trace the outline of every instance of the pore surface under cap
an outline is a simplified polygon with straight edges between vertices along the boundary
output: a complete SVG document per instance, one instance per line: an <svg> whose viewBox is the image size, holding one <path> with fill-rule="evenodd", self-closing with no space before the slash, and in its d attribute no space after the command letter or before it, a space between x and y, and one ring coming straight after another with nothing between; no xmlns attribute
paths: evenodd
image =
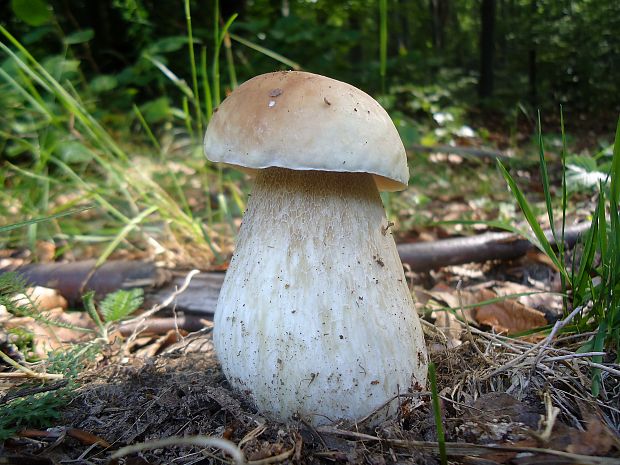
<svg viewBox="0 0 620 465"><path fill-rule="evenodd" d="M270 73L258 76L242 84L218 107L208 126L204 143L206 156L213 161L222 162L252 170L270 167L279 167L297 170L315 170L345 172L364 172L373 174L380 190L400 190L406 187L409 176L404 147L396 129L387 112L370 96L349 84L311 73L290 71Z"/></svg>

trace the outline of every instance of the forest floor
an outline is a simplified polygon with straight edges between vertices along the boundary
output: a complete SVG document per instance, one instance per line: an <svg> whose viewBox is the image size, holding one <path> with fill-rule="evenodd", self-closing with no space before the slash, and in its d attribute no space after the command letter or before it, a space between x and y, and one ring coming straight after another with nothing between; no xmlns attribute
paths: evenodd
<svg viewBox="0 0 620 465"><path fill-rule="evenodd" d="M563 313L559 272L543 253L535 251L515 260L451 266L424 272L406 271L422 317L429 355L436 368L446 453L449 463L490 464L617 464L620 459L620 372L612 353L599 368L602 383L599 397L592 397L592 363L578 353L593 333L564 336L556 331L575 317ZM205 316L204 329L194 333L174 329L161 334L117 338L99 352L77 379L79 386L51 429L26 429L5 442L3 451L9 464L161 464L233 463L232 456L217 448L183 445L155 447L117 460L110 455L122 446L174 437L205 436L228 439L250 464L287 463L367 463L442 463L431 393L410 391L397 398L397 414L386 421L384 408L362 421L314 428L302 418L285 425L263 417L243 394L230 389L218 365L211 339L212 325ZM514 226L524 226L492 160L472 159L449 153L414 154L411 190L384 200L389 215L397 219L397 242L424 241L477 233L490 229L483 222L498 219ZM515 164L523 190L542 200L537 164L523 160ZM569 224L588 219L593 207L593 195L587 192L573 196ZM143 250L121 252L111 258L156 259ZM24 264L32 259L18 253L4 253L4 261ZM76 258L82 259L97 255L91 248ZM462 219L481 223L463 226ZM170 309L157 315L172 316ZM550 174L557 181L558 170ZM181 270L188 265L179 260ZM68 331L65 342L72 342Z"/></svg>

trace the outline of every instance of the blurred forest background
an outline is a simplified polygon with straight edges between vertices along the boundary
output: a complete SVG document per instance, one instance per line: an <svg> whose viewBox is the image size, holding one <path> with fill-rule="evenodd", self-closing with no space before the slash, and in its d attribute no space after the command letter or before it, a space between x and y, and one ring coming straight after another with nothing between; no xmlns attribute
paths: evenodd
<svg viewBox="0 0 620 465"><path fill-rule="evenodd" d="M351 0L335 1L313 0L221 0L217 19L215 2L191 0L190 5L197 62L202 50L212 55L214 36L233 15L237 15L224 39L220 62L222 89L229 90L253 75L280 69L300 68L347 81L373 94L401 95L395 107L411 114L443 99L443 104L465 107L480 106L507 115L520 106L530 110L540 108L556 111L560 102L568 114L592 115L589 124L613 124L620 105L620 3L613 0ZM76 0L12 0L0 4L0 22L49 68L63 62L63 78L79 80L98 100L100 111L131 112L132 103L152 103L146 116L155 122L174 115L168 110L177 104L174 85L149 59L154 57L187 82L191 82L191 64L187 54L187 24L183 0L117 0L93 2ZM261 48L286 56L285 63L272 60Z"/></svg>

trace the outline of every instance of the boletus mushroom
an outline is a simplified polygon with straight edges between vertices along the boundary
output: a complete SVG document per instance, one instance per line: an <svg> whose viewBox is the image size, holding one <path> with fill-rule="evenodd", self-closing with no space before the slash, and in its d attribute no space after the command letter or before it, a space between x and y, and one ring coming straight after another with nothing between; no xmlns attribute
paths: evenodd
<svg viewBox="0 0 620 465"><path fill-rule="evenodd" d="M215 315L214 344L225 375L233 387L250 396L258 409L284 422L297 414L317 426L341 419L355 420L367 415L399 394L426 385L427 355L423 336L379 193L405 189L409 176L404 147L388 114L373 98L349 84L306 72L276 72L254 77L240 86L223 101L209 123L203 145L208 159L232 165L255 175L255 183L247 205L235 251L222 286ZM394 415L396 401L384 411Z"/></svg>

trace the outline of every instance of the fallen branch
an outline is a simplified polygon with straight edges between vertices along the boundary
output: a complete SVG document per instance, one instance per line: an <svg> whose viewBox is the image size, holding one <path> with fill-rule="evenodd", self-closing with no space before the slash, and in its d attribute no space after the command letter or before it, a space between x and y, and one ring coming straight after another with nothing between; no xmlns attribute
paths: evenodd
<svg viewBox="0 0 620 465"><path fill-rule="evenodd" d="M19 272L26 281L34 286L41 286L57 290L68 302L72 306L81 305L83 292L92 291L101 296L122 289L157 287L165 283L171 279L171 271L156 267L152 262L118 260L106 262L94 272L96 260L84 260L67 263L55 263L31 264L13 269L7 268L0 270L0 274L12 271ZM83 290L81 288L88 279L87 284Z"/></svg>
<svg viewBox="0 0 620 465"><path fill-rule="evenodd" d="M530 250L535 248L534 244L516 234L505 232L494 232L473 236L447 239L429 242L423 242L397 245L397 247L402 261L410 265L413 271L425 271L451 265L455 265L473 262L484 262L490 260L508 260L517 258L524 255ZM580 236L589 229L591 223L585 222L565 229L565 243L568 248L574 247ZM544 232L552 245L556 245L550 230Z"/></svg>
<svg viewBox="0 0 620 465"><path fill-rule="evenodd" d="M422 272L445 266L474 262L514 259L524 255L536 246L516 234L499 232L467 237L447 239L429 242L399 244L397 248L403 262L408 264L413 271ZM93 290L99 297L116 290L140 287L145 289L145 303L148 307L167 300L172 292L185 284L185 273L158 268L152 263L136 261L109 261L92 273L85 290ZM90 274L95 264L94 259L71 263L33 264L11 270L5 269L0 272L17 271L31 284L55 289L74 306L82 304L80 290L84 281ZM181 294L175 294L174 305L177 310L201 314L213 314L225 274L217 272L198 272ZM565 243L568 248L576 244L581 234L588 230L590 223L583 223L567 228L565 232ZM547 235L553 245L552 233L548 231Z"/></svg>
<svg viewBox="0 0 620 465"><path fill-rule="evenodd" d="M176 318L171 317L163 318L147 318L144 322L122 323L117 327L122 336L130 336L135 332L139 331L141 335L156 334L166 334L168 331L177 329L184 330L188 332L194 332L204 328L205 324L202 316L189 315L185 316L180 316Z"/></svg>
<svg viewBox="0 0 620 465"><path fill-rule="evenodd" d="M588 456L550 449L546 449L534 447L524 447L501 445L483 445L467 443L451 442L446 442L446 451L449 456L465 456L474 455L483 456L489 454L501 452L510 452L536 454L544 454L563 458L569 463L595 465L608 465L617 464L617 458L613 457ZM319 433L339 436L354 440L360 441L379 442L396 448L400 448L408 450L420 450L435 454L439 454L439 444L436 442L392 439L385 439L362 433L325 426L316 428Z"/></svg>

